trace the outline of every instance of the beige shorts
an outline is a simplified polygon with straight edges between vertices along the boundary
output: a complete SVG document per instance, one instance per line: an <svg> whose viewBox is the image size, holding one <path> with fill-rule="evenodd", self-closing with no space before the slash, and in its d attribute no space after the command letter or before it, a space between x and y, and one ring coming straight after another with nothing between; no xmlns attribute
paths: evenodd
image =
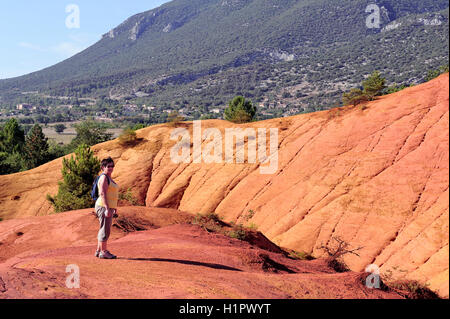
<svg viewBox="0 0 450 319"><path fill-rule="evenodd" d="M99 220L100 226L100 227L97 238L99 242L104 242L108 240L110 236L112 222L113 218L113 214L112 213L110 217L105 217L106 209L107 208L100 206L96 206L95 209L96 214Z"/></svg>

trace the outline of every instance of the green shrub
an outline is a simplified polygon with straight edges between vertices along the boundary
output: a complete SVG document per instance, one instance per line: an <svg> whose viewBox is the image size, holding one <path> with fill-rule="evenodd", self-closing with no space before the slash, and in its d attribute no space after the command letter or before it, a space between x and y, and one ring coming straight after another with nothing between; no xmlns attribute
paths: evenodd
<svg viewBox="0 0 450 319"><path fill-rule="evenodd" d="M56 133L60 134L64 132L65 128L66 129L68 128L63 124L57 124L53 126L54 129Z"/></svg>
<svg viewBox="0 0 450 319"><path fill-rule="evenodd" d="M248 214L244 216L245 221L249 221L254 216L255 212L255 211L251 209L248 212Z"/></svg>
<svg viewBox="0 0 450 319"><path fill-rule="evenodd" d="M224 113L225 117L225 120L240 124L240 123L244 123L252 121L256 114L256 108L251 101L247 101L244 97L238 96L229 102L229 107L225 109Z"/></svg>
<svg viewBox="0 0 450 319"><path fill-rule="evenodd" d="M344 93L342 98L344 106L351 104L355 106L363 102L370 101L374 100L375 96L381 95L386 87L385 83L386 79L380 76L382 75L377 71L375 71L365 80L362 83L363 90L356 88L351 89L349 92Z"/></svg>
<svg viewBox="0 0 450 319"><path fill-rule="evenodd" d="M408 86L408 85L403 84L399 86L396 84L392 84L394 85L390 86L386 89L384 94L390 94L398 92L406 88L414 86L412 85Z"/></svg>
<svg viewBox="0 0 450 319"><path fill-rule="evenodd" d="M447 64L448 65L444 65L435 70L429 70L425 79L426 83L427 82L431 80L438 77L439 76L444 73L448 73L449 71L449 65Z"/></svg>
<svg viewBox="0 0 450 319"><path fill-rule="evenodd" d="M234 225L232 229L233 230L228 231L227 234L229 237L241 240L245 240L247 236L247 233L243 226L243 225L238 224L240 225Z"/></svg>
<svg viewBox="0 0 450 319"><path fill-rule="evenodd" d="M343 102L344 105L348 105L353 104L351 105L355 106L363 102L369 101L369 97L361 90L357 88L353 88L348 92L344 93L342 98Z"/></svg>
<svg viewBox="0 0 450 319"><path fill-rule="evenodd" d="M380 76L382 75L377 71L374 71L368 78L362 82L364 96L365 95L368 97L370 101L374 99L374 97L380 95L382 91L387 87L385 85L386 79Z"/></svg>
<svg viewBox="0 0 450 319"><path fill-rule="evenodd" d="M139 201L138 200L133 194L131 188L128 188L126 192L122 191L119 192L119 200L124 200L128 202L133 206L137 206Z"/></svg>
<svg viewBox="0 0 450 319"><path fill-rule="evenodd" d="M141 123L137 124L136 124L132 127L130 128L134 131L136 131L144 128L147 127L145 124L139 124Z"/></svg>

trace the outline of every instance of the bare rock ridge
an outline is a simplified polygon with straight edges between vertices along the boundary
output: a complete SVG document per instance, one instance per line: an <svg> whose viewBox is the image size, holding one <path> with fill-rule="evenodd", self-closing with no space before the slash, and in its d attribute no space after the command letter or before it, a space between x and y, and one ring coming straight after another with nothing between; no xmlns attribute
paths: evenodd
<svg viewBox="0 0 450 319"><path fill-rule="evenodd" d="M345 260L353 271L363 271L370 263L380 267L381 273L392 272L394 277L418 280L442 296L448 297L449 272L449 75L445 74L434 80L378 99L362 107L347 107L321 112L240 125L218 120L202 121L202 130L218 128L224 137L226 128L277 128L279 137L278 158L278 170L272 175L261 175L258 163L191 163L175 164L171 158L171 149L176 143L170 138L174 127L167 125L158 125L137 131L139 143L132 147L121 147L116 139L93 147L97 157L111 156L116 160L115 178L124 190L131 188L135 197L145 206L177 209L191 214L215 212L225 220L257 225L258 229L271 240L280 246L310 253L317 257L324 253L317 247L332 243L332 238L338 236L354 247L363 246L359 256L346 256ZM31 171L0 177L0 217L7 219L49 214L52 210L45 198L45 193L56 194L63 160L58 159ZM193 123L181 123L190 133L192 138Z"/></svg>

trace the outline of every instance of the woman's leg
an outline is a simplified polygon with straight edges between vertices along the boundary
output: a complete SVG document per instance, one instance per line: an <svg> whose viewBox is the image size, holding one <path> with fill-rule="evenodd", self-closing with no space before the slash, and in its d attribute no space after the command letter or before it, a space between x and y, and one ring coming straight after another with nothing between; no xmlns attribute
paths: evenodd
<svg viewBox="0 0 450 319"><path fill-rule="evenodd" d="M113 216L112 213L110 217L105 217L104 235L103 239L104 239L101 243L102 247L101 247L103 252L107 250L107 242L110 236L111 228L112 226Z"/></svg>
<svg viewBox="0 0 450 319"><path fill-rule="evenodd" d="M98 257L101 258L114 259L117 257L107 251L107 242L109 238L113 219L113 214L109 217L105 217L106 209L103 207L99 207L98 209L96 208L97 215L99 219L100 224L100 228L98 234L98 242L97 251L100 251Z"/></svg>
<svg viewBox="0 0 450 319"><path fill-rule="evenodd" d="M109 237L110 233L110 229L112 222L112 218L109 218L105 217L106 208L102 207L96 207L96 212L99 219L100 227L98 233L97 239L98 239L97 251L106 251L107 249L107 241Z"/></svg>
<svg viewBox="0 0 450 319"><path fill-rule="evenodd" d="M99 241L97 245L97 251L102 251L103 249L103 251L107 250L106 243L106 241L103 242Z"/></svg>

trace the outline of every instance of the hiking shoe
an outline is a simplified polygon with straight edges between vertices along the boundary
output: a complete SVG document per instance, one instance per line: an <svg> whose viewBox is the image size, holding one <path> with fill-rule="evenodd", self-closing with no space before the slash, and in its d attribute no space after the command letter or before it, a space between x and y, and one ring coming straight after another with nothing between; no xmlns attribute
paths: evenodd
<svg viewBox="0 0 450 319"><path fill-rule="evenodd" d="M104 251L100 252L99 257L101 259L115 259L118 257L112 254L108 251L106 251L102 252Z"/></svg>

